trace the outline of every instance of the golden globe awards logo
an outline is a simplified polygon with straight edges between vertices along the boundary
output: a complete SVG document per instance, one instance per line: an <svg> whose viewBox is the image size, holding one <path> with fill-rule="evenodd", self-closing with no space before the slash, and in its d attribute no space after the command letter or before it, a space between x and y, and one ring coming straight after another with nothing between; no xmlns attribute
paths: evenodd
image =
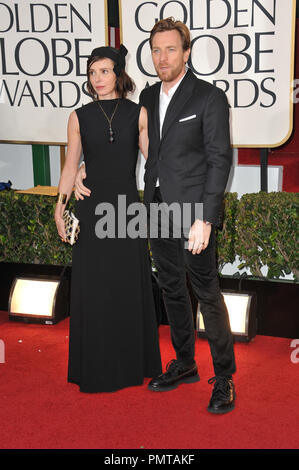
<svg viewBox="0 0 299 470"><path fill-rule="evenodd" d="M24 101L29 102L36 107L50 106L55 107L72 107L78 105L82 93L87 94L84 81L79 85L73 77L85 77L87 56L86 51L90 49L91 37L84 37L84 30L88 35L92 34L92 12L90 3L83 4L77 9L71 4L42 4L26 3L28 5L0 3L1 32L0 43L2 77L1 94L5 96L11 106L21 106ZM5 36L9 33L14 33L14 39L8 42ZM71 92L72 97L70 100L66 91ZM39 80L31 80L31 77L39 77ZM76 32L80 29L80 34L76 38ZM71 75L72 79L66 79Z"/></svg>
<svg viewBox="0 0 299 470"><path fill-rule="evenodd" d="M17 0L13 1L0 1L0 68L1 72L0 89L0 100L2 108L0 127L0 140L11 141L29 141L65 143L67 139L67 122L71 110L90 101L86 86L86 67L87 59L93 48L106 43L105 8L105 0L91 0L84 2L77 0L68 0L60 2L54 0L34 2L29 0Z"/></svg>
<svg viewBox="0 0 299 470"><path fill-rule="evenodd" d="M191 44L192 53L188 64L192 71L200 78L206 78L217 75L217 79L212 80L213 84L222 88L225 92L232 91L231 107L249 107L258 102L259 106L266 108L273 106L276 102L274 67L273 57L275 46L276 0L272 0L265 6L258 0L251 1L245 10L236 1L234 5L227 0L190 0L184 4L180 1L167 1L159 9L157 3L150 1L143 2L135 9L135 24L140 31L149 34L150 30L143 25L143 16L152 14L152 24L159 19L165 18L166 13L176 4L180 18L188 26L193 37ZM156 77L156 74L148 70L142 59L143 48L147 46L149 42L148 38L140 42L137 50L136 59L139 70L147 77ZM254 35L249 34L250 28L257 28L262 16L265 30L261 31L256 30ZM208 60L203 61L199 59L205 56L205 50L210 52ZM226 33L228 24L232 25L231 32ZM241 99L247 89L247 100ZM254 78L247 78L250 73L254 73ZM221 30L226 30L225 36L221 34ZM225 74L225 78L221 78L221 73Z"/></svg>
<svg viewBox="0 0 299 470"><path fill-rule="evenodd" d="M158 0L154 1L120 0L122 12L122 38L131 55L128 64L128 72L134 79L137 86L136 101L141 90L146 86L154 84L158 79L152 63L149 41L150 32L155 23L163 18L172 17L185 23L191 32L191 53L188 65L197 78L207 81L222 89L226 93L231 109L231 125L232 145L237 146L257 146L271 148L280 145L288 139L292 130L293 88L295 17L295 1L281 2L274 0Z"/></svg>

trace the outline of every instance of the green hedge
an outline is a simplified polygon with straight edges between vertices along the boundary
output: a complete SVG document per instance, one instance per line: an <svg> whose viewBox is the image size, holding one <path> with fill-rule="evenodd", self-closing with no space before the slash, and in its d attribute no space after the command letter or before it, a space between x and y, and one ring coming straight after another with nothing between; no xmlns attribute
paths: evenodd
<svg viewBox="0 0 299 470"><path fill-rule="evenodd" d="M1 191L0 196L0 261L4 262L38 264L62 265L71 264L71 246L60 241L54 220L55 198L50 196L46 196L18 193L14 191ZM73 206L74 200L70 200L70 208Z"/></svg>
<svg viewBox="0 0 299 470"><path fill-rule="evenodd" d="M217 232L217 252L219 272L226 263L233 263L237 255L241 262L239 269L248 267L254 276L262 276L261 267L266 264L268 268L267 278L276 278L292 272L295 279L299 279L299 256L297 247L298 233L298 217L299 197L298 193L262 193L246 194L238 201L236 193L226 193L224 200L224 209L223 226ZM55 198L48 196L32 195L10 191L0 191L0 262L6 262L63 265L71 264L71 247L61 242L56 230L54 219ZM75 201L73 197L69 203L69 209L73 209Z"/></svg>
<svg viewBox="0 0 299 470"><path fill-rule="evenodd" d="M226 263L233 263L236 255L235 250L235 242L236 230L235 226L236 214L238 203L237 193L226 193L224 197L223 210L223 219L221 228L217 230L217 259L219 270L220 272L222 268Z"/></svg>
<svg viewBox="0 0 299 470"><path fill-rule="evenodd" d="M293 273L295 279L299 279L298 221L299 197L298 193L275 192L271 193L266 193L262 192L257 194L247 194L242 197L239 202L236 214L236 235L235 250L241 261L239 268L249 268L252 274L258 276L262 276L261 268L264 264L268 266L267 278L277 278L286 274Z"/></svg>

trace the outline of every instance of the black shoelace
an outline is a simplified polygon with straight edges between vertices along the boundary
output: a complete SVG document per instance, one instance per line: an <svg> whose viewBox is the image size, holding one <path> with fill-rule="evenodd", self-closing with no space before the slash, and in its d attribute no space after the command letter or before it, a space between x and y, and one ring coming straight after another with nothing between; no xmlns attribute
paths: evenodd
<svg viewBox="0 0 299 470"><path fill-rule="evenodd" d="M230 392L230 389L229 378L224 376L216 376L208 380L208 383L211 384L215 383L212 395L214 399L215 398L224 399L228 397Z"/></svg>
<svg viewBox="0 0 299 470"><path fill-rule="evenodd" d="M170 375L174 372L175 372L181 368L181 366L177 360L175 359L173 359L167 363L166 367L166 371L164 375Z"/></svg>

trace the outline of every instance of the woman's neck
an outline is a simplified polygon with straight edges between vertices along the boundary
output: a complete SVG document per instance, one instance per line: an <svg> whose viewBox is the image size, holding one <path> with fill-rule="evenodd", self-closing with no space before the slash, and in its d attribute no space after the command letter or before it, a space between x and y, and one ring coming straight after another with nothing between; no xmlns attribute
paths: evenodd
<svg viewBox="0 0 299 470"><path fill-rule="evenodd" d="M109 100L118 99L119 97L117 93L116 92L102 96L98 95L98 100Z"/></svg>

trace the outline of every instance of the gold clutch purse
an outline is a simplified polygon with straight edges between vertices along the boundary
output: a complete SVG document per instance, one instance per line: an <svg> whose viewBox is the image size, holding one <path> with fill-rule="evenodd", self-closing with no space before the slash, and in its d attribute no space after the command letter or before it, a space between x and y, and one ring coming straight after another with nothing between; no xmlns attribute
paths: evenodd
<svg viewBox="0 0 299 470"><path fill-rule="evenodd" d="M63 217L65 225L66 239L69 244L72 245L77 241L80 230L80 226L79 221L75 216L73 213L68 210L64 210Z"/></svg>

